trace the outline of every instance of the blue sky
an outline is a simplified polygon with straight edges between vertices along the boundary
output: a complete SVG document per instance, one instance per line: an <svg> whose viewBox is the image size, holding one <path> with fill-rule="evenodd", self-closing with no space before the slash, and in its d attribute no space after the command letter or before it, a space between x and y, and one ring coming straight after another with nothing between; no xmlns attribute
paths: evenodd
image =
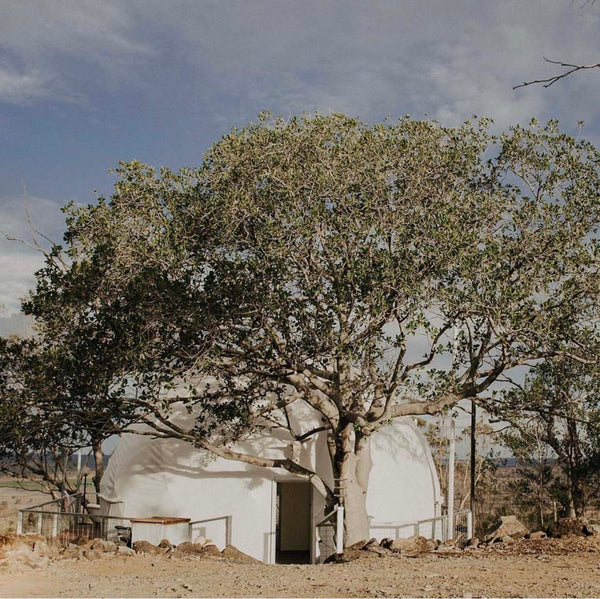
<svg viewBox="0 0 600 599"><path fill-rule="evenodd" d="M541 57L584 63L600 61L600 4L574 0L386 0L194 0L102 0L1 0L0 13L0 230L29 238L24 195L36 228L57 241L61 239L63 218L59 208L70 200L89 204L100 194L109 194L114 178L107 172L121 160L137 159L151 164L177 167L201 164L203 152L234 125L244 125L265 108L285 117L305 111L342 112L373 122L390 115L434 118L450 126L477 114L494 117L498 131L531 118L559 118L565 131L576 134L578 120L586 122L582 135L600 145L600 69L577 74L544 90L540 85L513 91L515 84L558 72ZM25 332L26 326L18 314L19 300L33 284L33 272L41 265L41 256L21 245L0 241L0 334Z"/></svg>

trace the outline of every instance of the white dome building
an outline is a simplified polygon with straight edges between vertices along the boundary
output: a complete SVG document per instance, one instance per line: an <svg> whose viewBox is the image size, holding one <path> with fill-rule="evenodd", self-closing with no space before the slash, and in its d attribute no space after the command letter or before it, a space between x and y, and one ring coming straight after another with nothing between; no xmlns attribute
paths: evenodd
<svg viewBox="0 0 600 599"><path fill-rule="evenodd" d="M201 536L212 539L221 549L229 542L242 551L267 563L320 561L332 552L331 543L325 542L327 527L314 528L324 517L325 501L320 492L306 479L277 468L264 468L213 456L184 442L129 433L123 436L111 457L101 484L101 493L112 505L111 516L135 517L190 518L191 539ZM439 481L427 442L410 417L394 420L371 436L372 468L369 481L367 504L372 537L405 537L414 534L414 528L399 525L440 516L441 504ZM292 438L286 431L278 430L269 435L256 436L235 446L237 451L267 457L289 457ZM320 433L302 445L298 462L318 473L333 489L333 477L324 433ZM297 428L301 432L309 430L315 421L307 405L299 402L293 411ZM154 542L170 534L163 530L155 533ZM229 537L226 532L227 516L230 524Z"/></svg>

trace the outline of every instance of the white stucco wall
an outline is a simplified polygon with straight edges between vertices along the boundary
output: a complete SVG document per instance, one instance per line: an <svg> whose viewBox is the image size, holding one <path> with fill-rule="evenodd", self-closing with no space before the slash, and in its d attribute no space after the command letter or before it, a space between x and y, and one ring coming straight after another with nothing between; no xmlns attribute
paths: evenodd
<svg viewBox="0 0 600 599"><path fill-rule="evenodd" d="M111 513L131 517L158 516L186 517L193 521L232 515L232 543L242 551L269 563L275 559L275 506L277 481L294 480L294 476L282 470L262 468L220 458L216 459L180 441L129 434L123 436L109 462L102 484L103 496L124 501L113 506ZM372 436L373 469L371 473L367 505L368 512L374 523L402 522L433 517L439 497L439 485L427 444L410 419L401 419L383 428ZM315 469L332 486L333 480L324 434L302 448L300 459L302 464ZM273 457L289 455L289 440L281 430L276 435L258 438L239 444L238 450ZM195 525L193 534L210 538L222 549L225 544L225 521ZM313 492L313 523L323 518L325 504L317 492ZM297 424L300 431L312 425L310 415L302 407L296 415L307 422ZM374 528L373 536L391 536L390 532ZM396 532L396 536L409 536L413 532L407 529L405 534Z"/></svg>

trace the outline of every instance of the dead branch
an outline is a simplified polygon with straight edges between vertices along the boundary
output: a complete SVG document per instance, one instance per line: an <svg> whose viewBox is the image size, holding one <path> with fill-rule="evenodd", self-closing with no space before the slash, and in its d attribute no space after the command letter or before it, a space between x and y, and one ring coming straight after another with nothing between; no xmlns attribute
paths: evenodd
<svg viewBox="0 0 600 599"><path fill-rule="evenodd" d="M600 62L595 64L579 65L552 60L545 57L543 57L546 62L557 65L567 69L565 72L545 79L542 79L527 81L513 87L513 89L516 89L536 84L542 84L545 89L549 87L558 81L567 77L573 73L578 71L600 68Z"/></svg>

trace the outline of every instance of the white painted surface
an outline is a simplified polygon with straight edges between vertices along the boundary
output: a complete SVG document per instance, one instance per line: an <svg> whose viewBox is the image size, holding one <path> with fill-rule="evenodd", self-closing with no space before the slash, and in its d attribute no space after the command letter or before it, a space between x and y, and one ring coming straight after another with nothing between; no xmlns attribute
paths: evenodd
<svg viewBox="0 0 600 599"><path fill-rule="evenodd" d="M114 505L111 514L132 517L165 516L190 518L191 521L232 515L232 544L242 551L268 563L273 563L275 555L274 497L275 481L300 480L283 470L255 467L241 462L212 457L181 441L128 434L122 437L109 462L101 486L102 495L124 502ZM367 505L368 512L374 522L402 522L433 517L439 494L439 484L427 444L410 418L395 421L372 436L373 469L371 473ZM301 448L300 463L317 471L330 486L334 483L324 435L322 434ZM288 456L291 439L281 430L269 437L255 438L236 445L237 450L273 457ZM222 549L225 545L225 520L198 525L196 534L212 539ZM296 412L298 433L308 430L315 421L307 406L299 405ZM312 524L323 518L325 505L323 497L313 489ZM373 530L373 536L382 536L379 531Z"/></svg>

